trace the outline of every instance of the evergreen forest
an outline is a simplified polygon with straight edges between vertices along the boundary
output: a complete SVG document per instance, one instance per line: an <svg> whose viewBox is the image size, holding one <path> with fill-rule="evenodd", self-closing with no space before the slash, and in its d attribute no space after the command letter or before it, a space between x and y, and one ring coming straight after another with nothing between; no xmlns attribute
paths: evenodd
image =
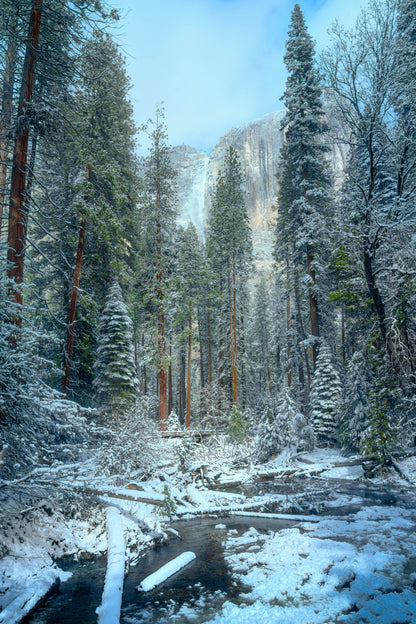
<svg viewBox="0 0 416 624"><path fill-rule="evenodd" d="M263 462L288 445L304 449L333 447L366 455L384 463L413 449L416 437L416 3L412 0L378 0L362 12L353 29L333 25L330 46L318 57L300 6L294 5L285 45L286 86L283 96L285 142L279 154L279 190L275 200L273 269L266 275L257 273L253 260L252 235L246 203L246 181L236 149L229 147L212 189L205 230L178 226L177 178L162 105L155 103L155 115L140 128L135 126L125 59L111 33L118 11L97 0L2 0L0 20L1 107L0 124L0 446L3 476L21 478L32 468L75 457L73 442L91 444L94 437L120 451L119 461L132 462L130 442L175 429L222 433L234 441L256 440L251 454ZM345 157L342 179L335 179L328 155L333 145L341 146ZM145 135L148 151L139 157L137 145Z"/></svg>

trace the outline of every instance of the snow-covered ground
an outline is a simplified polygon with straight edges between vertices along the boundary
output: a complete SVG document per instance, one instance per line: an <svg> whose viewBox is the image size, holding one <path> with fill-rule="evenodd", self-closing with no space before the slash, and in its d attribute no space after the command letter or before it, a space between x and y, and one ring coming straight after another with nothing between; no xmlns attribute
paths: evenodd
<svg viewBox="0 0 416 624"><path fill-rule="evenodd" d="M263 536L252 528L241 537L229 536L225 544L228 562L235 576L248 586L248 592L242 596L243 604L225 603L221 612L210 622L217 624L259 624L263 622L285 624L304 622L311 624L335 623L386 624L412 623L416 621L416 595L414 588L416 581L416 511L401 508L369 507L342 519L322 520L315 524L301 523L298 527Z"/></svg>
<svg viewBox="0 0 416 624"><path fill-rule="evenodd" d="M0 540L4 555L0 560L0 622L14 622L21 612L22 599L29 605L27 591L40 594L59 577L64 582L67 575L58 569L53 560L65 554L103 554L107 549L104 508L112 506L119 510L123 525L127 561L133 563L155 539L168 538L169 517L184 518L202 514L231 514L239 510L253 515L271 510L275 516L290 513L301 522L297 527L262 536L253 528L242 536L236 536L229 532L225 544L226 557L235 577L247 585L247 591L238 603L225 602L221 612L211 621L217 624L277 622L283 624L302 621L308 624L323 623L404 624L416 621L416 515L415 506L369 506L360 508L363 502L359 492L355 495L337 494L331 486L338 478L357 482L364 472L356 458L345 458L337 450L327 449L296 455L293 450L287 450L267 465L235 469L229 463L207 465L204 475L193 468L184 475L173 465L164 467L155 478L139 483L136 491L128 480L121 486L106 482L89 484L95 492L96 510L86 519L64 517L57 512L41 514L28 508L17 514L19 522ZM389 480L399 488L409 488L416 476L416 463L412 457L399 463L408 482L391 473ZM261 493L263 480L268 476L277 484L284 482L290 491L290 480L298 476L302 487L289 495L278 492ZM220 488L230 484L259 484L249 496L207 487L215 482ZM310 486L309 475L321 484L317 494L323 504L318 510L308 500ZM179 621L192 622L198 616L197 608L184 604ZM355 506L347 515L334 517L338 507ZM386 491L386 484L380 484L380 491ZM323 509L327 517L316 515Z"/></svg>

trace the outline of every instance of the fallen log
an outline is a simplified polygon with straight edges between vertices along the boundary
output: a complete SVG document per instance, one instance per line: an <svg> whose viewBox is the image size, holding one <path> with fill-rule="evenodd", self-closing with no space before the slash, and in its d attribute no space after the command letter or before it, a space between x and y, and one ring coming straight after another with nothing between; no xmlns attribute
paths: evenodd
<svg viewBox="0 0 416 624"><path fill-rule="evenodd" d="M159 569L144 579L142 581L137 587L137 591L148 591L160 584L195 559L195 555L192 551L187 551L178 556L164 565Z"/></svg>
<svg viewBox="0 0 416 624"><path fill-rule="evenodd" d="M90 494L102 497L102 496L124 500L144 503L156 506L164 506L165 496L156 494L150 496L144 495L138 493L134 490L124 490L126 489L114 490L104 488L100 490L96 489L87 489L86 491Z"/></svg>
<svg viewBox="0 0 416 624"><path fill-rule="evenodd" d="M107 510L107 528L108 544L107 567L101 605L97 608L98 620L98 624L119 624L124 579L125 557L125 543L123 531L123 524L119 510L110 506Z"/></svg>
<svg viewBox="0 0 416 624"><path fill-rule="evenodd" d="M19 624L22 620L30 615L50 597L58 591L60 584L60 578L56 574L52 574L40 579L30 584L9 604L0 612L0 624Z"/></svg>

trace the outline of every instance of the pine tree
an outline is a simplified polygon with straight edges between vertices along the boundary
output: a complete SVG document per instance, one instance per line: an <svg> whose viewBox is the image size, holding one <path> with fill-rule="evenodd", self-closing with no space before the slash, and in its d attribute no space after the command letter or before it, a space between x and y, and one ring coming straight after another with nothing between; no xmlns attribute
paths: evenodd
<svg viewBox="0 0 416 624"><path fill-rule="evenodd" d="M168 297L172 288L171 275L173 266L172 245L176 224L176 188L175 184L176 172L171 164L171 149L168 145L163 108L157 108L156 119L146 128L151 142L148 155L142 162L143 177L141 182L140 205L140 233L139 270L141 277L141 304L153 326L157 348L156 363L157 391L159 402L159 423L162 430L166 428L166 422L168 414L168 384L169 352L167 346L167 325Z"/></svg>
<svg viewBox="0 0 416 624"><path fill-rule="evenodd" d="M239 365L238 350L242 354L241 339L244 334L241 321L244 316L244 308L246 293L246 275L251 262L252 252L251 234L243 189L243 177L238 156L235 149L230 147L226 153L223 170L219 172L214 188L211 211L208 219L207 252L216 280L215 288L217 295L217 303L221 311L218 322L219 330L218 344L219 366L219 384L222 385L224 360L227 350L230 356L228 361L231 375L230 385L233 405L238 405L238 375Z"/></svg>
<svg viewBox="0 0 416 624"><path fill-rule="evenodd" d="M361 447L363 439L363 435L368 425L369 391L371 387L370 371L362 351L356 351L348 363L345 379L343 398L343 402L342 417L340 421L340 431L341 441L344 447L358 451Z"/></svg>
<svg viewBox="0 0 416 624"><path fill-rule="evenodd" d="M135 366L132 327L132 322L118 282L114 280L109 288L105 306L100 320L97 354L94 369L95 376L93 384L95 391L95 399L98 406L114 410L124 410L134 401L137 391L137 382Z"/></svg>
<svg viewBox="0 0 416 624"><path fill-rule="evenodd" d="M182 348L185 338L187 346L186 414L185 419L186 428L190 426L191 404L192 364L192 352L195 330L194 326L200 298L202 293L201 286L204 271L203 264L202 243L199 238L197 231L194 225L190 223L185 231L179 231L175 276L175 324L180 330L179 341ZM182 379L179 383L182 387ZM181 386L180 391L184 391Z"/></svg>
<svg viewBox="0 0 416 624"><path fill-rule="evenodd" d="M319 303L319 268L322 261L324 247L323 242L330 199L330 180L324 154L329 150L323 143L322 138L327 129L323 116L318 72L315 67L313 42L308 32L302 12L297 3L292 12L284 61L289 73L283 98L286 109L286 114L281 126L286 129L285 142L281 155L280 189L278 198L277 245L276 253L279 260L285 259L295 268L294 275L297 282L296 289L302 281L303 276L307 274L310 329L312 337L311 362L313 370L315 365L316 355L316 340L320 334ZM282 249L278 248L283 242Z"/></svg>
<svg viewBox="0 0 416 624"><path fill-rule="evenodd" d="M328 444L333 444L336 440L336 429L340 415L341 399L341 392L342 388L339 375L332 363L331 354L328 346L324 342L320 347L315 371L313 377L311 387L311 415L318 446L324 446Z"/></svg>

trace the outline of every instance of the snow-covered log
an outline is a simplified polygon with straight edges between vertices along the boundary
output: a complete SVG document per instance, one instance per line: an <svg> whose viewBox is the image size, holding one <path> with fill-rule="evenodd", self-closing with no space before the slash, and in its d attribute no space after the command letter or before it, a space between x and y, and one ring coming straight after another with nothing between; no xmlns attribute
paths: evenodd
<svg viewBox="0 0 416 624"><path fill-rule="evenodd" d="M125 559L125 542L123 532L123 525L121 516L119 510L110 506L107 510L107 526L108 544L107 567L101 605L97 609L99 624L119 624L124 579Z"/></svg>
<svg viewBox="0 0 416 624"><path fill-rule="evenodd" d="M52 595L58 590L60 583L60 579L57 573L51 571L41 578L31 583L9 604L0 612L0 624L17 624L30 614L46 599Z"/></svg>
<svg viewBox="0 0 416 624"><path fill-rule="evenodd" d="M148 493L144 492L136 494L135 490L119 488L107 488L103 487L99 489L88 489L89 493L94 495L107 497L111 498L115 498L148 504L156 506L163 506L166 497L164 495L156 493Z"/></svg>
<svg viewBox="0 0 416 624"><path fill-rule="evenodd" d="M187 551L165 564L158 570L145 578L136 588L140 591L148 591L152 589L163 582L172 575L181 569L195 559L195 555L192 551Z"/></svg>

